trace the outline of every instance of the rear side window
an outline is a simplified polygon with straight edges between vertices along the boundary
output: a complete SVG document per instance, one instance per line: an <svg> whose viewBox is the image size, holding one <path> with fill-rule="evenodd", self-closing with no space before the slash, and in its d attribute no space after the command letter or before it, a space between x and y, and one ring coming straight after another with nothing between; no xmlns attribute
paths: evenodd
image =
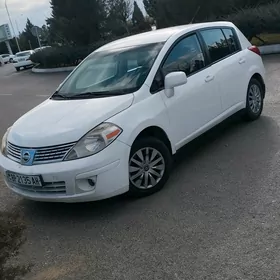
<svg viewBox="0 0 280 280"><path fill-rule="evenodd" d="M162 68L162 72L164 76L172 72L179 71L184 71L187 76L191 74L200 70L205 67L205 62L203 53L200 44L196 35L192 35L185 38L178 42L172 50L168 56Z"/></svg>
<svg viewBox="0 0 280 280"><path fill-rule="evenodd" d="M221 29L208 29L200 32L206 44L210 56L211 62L215 62L222 59L227 56L231 54L231 52L229 46L225 37Z"/></svg>
<svg viewBox="0 0 280 280"><path fill-rule="evenodd" d="M230 52L233 53L240 51L240 45L238 41L238 39L235 34L234 34L232 29L228 28L224 28L223 31L223 32L225 36L230 49Z"/></svg>

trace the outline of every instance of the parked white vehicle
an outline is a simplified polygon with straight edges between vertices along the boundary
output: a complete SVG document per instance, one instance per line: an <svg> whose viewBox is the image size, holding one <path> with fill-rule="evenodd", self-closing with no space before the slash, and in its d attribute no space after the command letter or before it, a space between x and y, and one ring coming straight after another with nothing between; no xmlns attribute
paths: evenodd
<svg viewBox="0 0 280 280"><path fill-rule="evenodd" d="M13 63L13 60L15 56L10 54L1 54L0 56L2 57L5 64L9 63Z"/></svg>
<svg viewBox="0 0 280 280"><path fill-rule="evenodd" d="M28 51L24 51L16 53L15 57L13 61L13 64L16 70L19 71L23 67L25 69L33 65L33 62L30 60L30 56L35 52L32 50L26 50Z"/></svg>
<svg viewBox="0 0 280 280"><path fill-rule="evenodd" d="M265 69L258 49L250 44L244 36L231 22L214 22L174 27L150 32L119 40L106 45L92 53L71 73L50 98L23 116L10 127L3 138L0 159L0 164L7 186L16 193L26 198L39 201L78 202L99 200L127 192L137 196L145 196L160 190L168 180L173 155L184 145L240 110L244 118L251 121L258 119L262 113L265 94Z"/></svg>
<svg viewBox="0 0 280 280"><path fill-rule="evenodd" d="M5 63L4 64L4 60L0 55L0 67L4 65Z"/></svg>

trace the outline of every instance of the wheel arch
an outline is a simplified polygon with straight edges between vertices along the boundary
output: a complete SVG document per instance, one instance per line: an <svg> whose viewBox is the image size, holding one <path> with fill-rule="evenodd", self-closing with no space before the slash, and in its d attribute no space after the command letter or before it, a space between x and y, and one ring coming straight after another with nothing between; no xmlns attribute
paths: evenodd
<svg viewBox="0 0 280 280"><path fill-rule="evenodd" d="M169 138L164 130L158 126L150 126L148 127L147 127L140 132L138 134L134 140L132 144L132 145L138 140L145 137L153 137L158 139L164 143L169 150L171 154L174 154L176 152L175 147L173 147Z"/></svg>
<svg viewBox="0 0 280 280"><path fill-rule="evenodd" d="M261 74L257 73L255 73L251 78L250 82L252 79L255 79L259 81L262 86L263 91L264 95L263 97L265 98L266 90L266 86L263 78Z"/></svg>

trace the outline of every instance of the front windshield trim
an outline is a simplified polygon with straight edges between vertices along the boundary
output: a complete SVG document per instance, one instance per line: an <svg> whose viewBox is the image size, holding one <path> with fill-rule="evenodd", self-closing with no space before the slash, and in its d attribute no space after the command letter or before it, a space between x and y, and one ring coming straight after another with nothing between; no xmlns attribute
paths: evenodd
<svg viewBox="0 0 280 280"><path fill-rule="evenodd" d="M156 59L160 52L165 42L160 42L158 43L146 44L93 52L80 64L58 89L57 93L71 99L90 92L94 93L92 98L96 97L98 93L99 95L109 94L116 95L133 93L142 87L152 68Z"/></svg>

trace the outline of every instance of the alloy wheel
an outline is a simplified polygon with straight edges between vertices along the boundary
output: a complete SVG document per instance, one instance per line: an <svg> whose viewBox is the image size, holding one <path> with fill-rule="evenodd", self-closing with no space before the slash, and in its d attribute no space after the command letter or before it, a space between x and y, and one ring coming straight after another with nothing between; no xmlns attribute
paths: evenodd
<svg viewBox="0 0 280 280"><path fill-rule="evenodd" d="M252 84L249 90L249 97L248 95L249 101L249 105L251 110L254 114L258 114L261 109L262 103L262 97L261 90L258 85L254 84Z"/></svg>
<svg viewBox="0 0 280 280"><path fill-rule="evenodd" d="M130 181L136 188L143 189L149 189L155 187L160 181L164 175L166 166L164 158L160 152L156 148L147 147L139 150L131 157L129 164L129 175Z"/></svg>

